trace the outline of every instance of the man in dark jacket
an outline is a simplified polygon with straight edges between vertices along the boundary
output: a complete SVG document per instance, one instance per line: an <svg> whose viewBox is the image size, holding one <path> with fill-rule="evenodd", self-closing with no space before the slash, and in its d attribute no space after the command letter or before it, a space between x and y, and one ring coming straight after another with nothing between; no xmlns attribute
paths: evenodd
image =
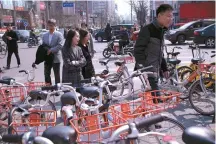
<svg viewBox="0 0 216 144"><path fill-rule="evenodd" d="M127 30L122 26L120 28L119 35L118 36L120 37L119 44L119 52L121 55L122 49L122 48L128 44L129 42L129 34Z"/></svg>
<svg viewBox="0 0 216 144"><path fill-rule="evenodd" d="M160 70L162 70L165 78L169 77L168 76L168 73L165 59L163 57L164 34L164 32L172 23L173 15L172 10L173 12L173 8L169 5L167 4L163 4L158 7L158 8L156 12L157 16L156 20L155 20L151 23L143 27L140 32L134 48L134 54L136 62L136 68L140 68L139 67L140 64L144 66L145 67L151 65L155 67L149 71L155 72L155 75L149 76L149 80L152 90L158 90L158 79Z"/></svg>
<svg viewBox="0 0 216 144"><path fill-rule="evenodd" d="M18 47L17 40L18 42L18 37L16 33L16 32L13 31L11 25L10 25L8 26L7 27L7 31L5 33L2 38L5 43L7 44L8 50L7 65L6 69L10 69L11 58L13 53L14 53L17 60L18 68L20 65L20 60L18 52Z"/></svg>

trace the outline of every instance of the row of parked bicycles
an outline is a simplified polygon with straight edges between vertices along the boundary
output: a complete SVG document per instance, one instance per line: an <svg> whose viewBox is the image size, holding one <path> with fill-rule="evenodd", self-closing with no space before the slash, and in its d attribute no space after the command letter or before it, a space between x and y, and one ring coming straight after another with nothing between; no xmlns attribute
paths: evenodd
<svg viewBox="0 0 216 144"><path fill-rule="evenodd" d="M98 61L107 68L102 72L89 79L85 79L81 81L82 87L72 87L70 83L61 83L53 85L49 85L41 82L34 82L35 70L36 66L33 64L33 69L29 71L24 70L18 71L27 75L27 83L18 82L14 79L10 77L2 77L0 80L1 85L0 90L0 127L1 143L18 143L27 144L31 143L40 144L73 144L77 143L88 144L92 143L111 144L134 144L138 143L143 144L147 143L188 144L215 144L215 133L209 129L202 127L191 127L186 129L179 121L172 118L165 112L169 109L172 109L178 106L184 99L185 102L189 98L192 107L201 114L206 115L213 115L215 112L214 102L215 92L215 64L204 64L202 55L199 48L191 45L192 52L197 51L198 55L193 58L190 66L177 66L182 62L176 58L180 53L174 51L180 47L174 47L171 52L167 51L167 61L169 65L170 78L166 79L161 77L159 83L161 90L152 91L148 79L149 76L155 74L149 71L153 66L143 67L129 74L126 60L118 60L114 63L118 68L116 72L111 73L108 66L109 60ZM142 83L140 91L135 91L135 85L133 80L136 76ZM59 105L58 98L60 101L60 109L55 105ZM58 124L59 119L63 122ZM60 114L61 118L57 118Z"/></svg>

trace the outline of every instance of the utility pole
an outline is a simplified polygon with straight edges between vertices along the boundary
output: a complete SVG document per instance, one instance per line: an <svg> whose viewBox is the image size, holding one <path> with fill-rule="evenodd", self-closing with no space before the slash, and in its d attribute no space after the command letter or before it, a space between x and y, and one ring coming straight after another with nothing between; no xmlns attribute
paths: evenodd
<svg viewBox="0 0 216 144"><path fill-rule="evenodd" d="M133 8L132 4L132 0L130 0L131 4L131 24L133 24L133 19L132 12Z"/></svg>
<svg viewBox="0 0 216 144"><path fill-rule="evenodd" d="M88 26L88 17L89 19L88 14L88 1L86 1L86 23Z"/></svg>

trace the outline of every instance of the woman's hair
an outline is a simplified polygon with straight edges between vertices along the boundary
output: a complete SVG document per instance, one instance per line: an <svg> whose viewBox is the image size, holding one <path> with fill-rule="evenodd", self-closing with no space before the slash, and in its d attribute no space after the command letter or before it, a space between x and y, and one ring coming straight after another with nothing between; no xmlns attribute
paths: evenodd
<svg viewBox="0 0 216 144"><path fill-rule="evenodd" d="M66 39L64 45L64 47L69 48L70 48L72 44L72 40L76 34L77 31L75 30L69 30L67 34Z"/></svg>
<svg viewBox="0 0 216 144"><path fill-rule="evenodd" d="M79 30L80 38L79 44L82 44L82 42L87 35L88 35L88 31L84 30L85 29L81 29Z"/></svg>

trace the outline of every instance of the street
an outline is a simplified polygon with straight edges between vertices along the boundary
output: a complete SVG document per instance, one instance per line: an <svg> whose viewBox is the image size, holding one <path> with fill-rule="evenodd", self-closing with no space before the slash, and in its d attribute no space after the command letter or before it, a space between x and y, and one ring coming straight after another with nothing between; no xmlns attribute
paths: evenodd
<svg viewBox="0 0 216 144"><path fill-rule="evenodd" d="M171 117L173 117L183 124L186 127L197 125L197 126L201 126L210 127L214 130L214 124L211 124L212 118L213 117L204 116L200 115L193 110L190 105L188 100L184 100L178 107L174 109L170 109L168 112ZM11 69L9 70L4 70L4 72L1 76L9 76L14 78L18 81L25 82L26 80L26 76L24 75L19 74L18 71L23 69L26 70L30 70L31 66L35 59L35 54L37 49L36 47L30 48L28 48L26 43L19 43L19 52L21 60L21 67L17 69L17 65L16 60L14 55L12 56ZM100 43L95 41L94 45L96 52L95 57L94 55L93 61L96 72L97 73L101 72L105 67L99 64L99 59L103 59L102 52L104 48L105 48L107 44L106 42ZM192 57L191 50L192 49L188 49L188 45L177 45L183 48L180 50L175 50L181 52L181 54L177 57L182 61L181 65L186 65L190 63ZM44 72L43 64L37 65L35 81L44 81ZM211 62L215 59L210 59L211 51L213 49L208 49L203 47L201 51L205 51L209 53L209 57L207 54L206 57L206 62ZM112 60L109 64L110 71L113 72L117 69ZM2 59L0 59L0 66L1 68L6 65L6 58ZM134 64L128 64L129 71L132 72L134 68ZM139 82L135 78L135 86L137 89L141 87ZM172 45L171 45L166 41L169 50L174 46ZM52 72L52 80L54 80L53 74Z"/></svg>

